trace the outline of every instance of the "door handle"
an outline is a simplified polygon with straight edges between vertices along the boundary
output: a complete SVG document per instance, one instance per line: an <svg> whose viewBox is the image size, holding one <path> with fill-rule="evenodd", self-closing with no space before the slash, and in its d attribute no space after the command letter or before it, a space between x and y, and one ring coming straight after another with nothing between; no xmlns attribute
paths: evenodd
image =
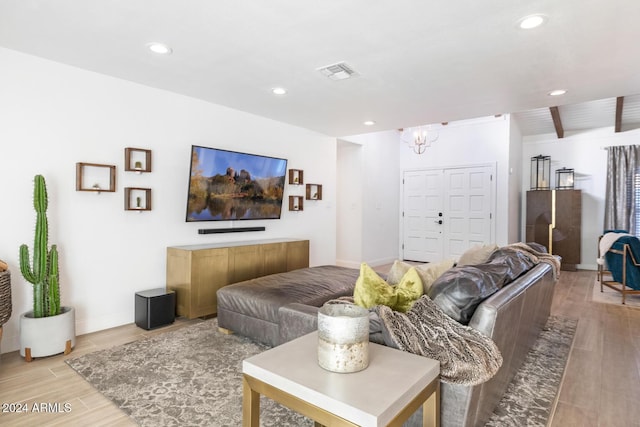
<svg viewBox="0 0 640 427"><path fill-rule="evenodd" d="M444 222L441 220L435 220L434 222L438 224L442 224Z"/></svg>

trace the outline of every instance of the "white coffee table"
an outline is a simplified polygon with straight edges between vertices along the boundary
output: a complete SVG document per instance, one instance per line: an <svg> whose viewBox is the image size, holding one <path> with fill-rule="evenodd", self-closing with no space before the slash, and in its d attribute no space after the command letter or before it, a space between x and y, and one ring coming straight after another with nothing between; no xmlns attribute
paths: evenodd
<svg viewBox="0 0 640 427"><path fill-rule="evenodd" d="M434 360L371 343L369 350L369 366L360 372L352 373L335 373L322 369L317 362L317 333L314 332L249 358L243 361L243 426L259 427L260 395L266 396L301 414L313 419L317 425L346 426L401 426L422 404L424 426L439 426L440 400L439 362Z"/></svg>

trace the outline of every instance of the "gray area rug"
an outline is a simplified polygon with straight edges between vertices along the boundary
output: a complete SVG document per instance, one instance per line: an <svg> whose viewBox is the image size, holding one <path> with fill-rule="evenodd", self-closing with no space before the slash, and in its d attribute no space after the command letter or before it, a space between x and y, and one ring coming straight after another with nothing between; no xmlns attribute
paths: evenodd
<svg viewBox="0 0 640 427"><path fill-rule="evenodd" d="M111 400L141 426L239 426L242 422L242 399L241 370L242 360L269 348L240 336L220 334L217 330L217 319L211 320L160 335L67 360L67 364L104 395ZM552 317L521 370L515 377L505 398L499 405L489 426L544 426L552 408L575 332L576 321ZM311 421L266 398L261 398L261 426L313 426Z"/></svg>
<svg viewBox="0 0 640 427"><path fill-rule="evenodd" d="M111 400L141 426L223 426L236 427L242 425L242 361L269 348L240 336L222 334L217 329L217 319L211 319L198 324L68 360L65 362L105 396ZM261 426L313 426L311 421L268 399L261 398Z"/></svg>
<svg viewBox="0 0 640 427"><path fill-rule="evenodd" d="M546 426L551 413L555 406L560 384L572 346L577 324L577 320L558 317L550 317L539 337L525 359L523 365L513 378L505 394L497 406L491 418L485 426L494 427L501 427Z"/></svg>

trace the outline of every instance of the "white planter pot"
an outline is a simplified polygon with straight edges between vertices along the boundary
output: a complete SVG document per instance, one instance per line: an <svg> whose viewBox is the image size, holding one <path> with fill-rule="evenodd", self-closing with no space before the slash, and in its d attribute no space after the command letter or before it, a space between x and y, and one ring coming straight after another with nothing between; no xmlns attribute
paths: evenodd
<svg viewBox="0 0 640 427"><path fill-rule="evenodd" d="M73 307L62 307L60 315L40 318L34 318L32 311L24 313L20 316L20 355L24 357L27 361L31 361L31 357L43 357L63 353L68 354L75 345L75 311Z"/></svg>

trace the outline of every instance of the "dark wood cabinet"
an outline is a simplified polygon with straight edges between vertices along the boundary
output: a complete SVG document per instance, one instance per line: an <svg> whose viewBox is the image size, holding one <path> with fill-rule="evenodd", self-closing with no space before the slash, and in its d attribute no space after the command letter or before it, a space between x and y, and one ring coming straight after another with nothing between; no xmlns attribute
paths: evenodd
<svg viewBox="0 0 640 427"><path fill-rule="evenodd" d="M562 269L575 271L577 266L581 261L580 255L581 243L581 190L536 190L527 192L526 211L526 241L543 244L550 252L562 257Z"/></svg>

